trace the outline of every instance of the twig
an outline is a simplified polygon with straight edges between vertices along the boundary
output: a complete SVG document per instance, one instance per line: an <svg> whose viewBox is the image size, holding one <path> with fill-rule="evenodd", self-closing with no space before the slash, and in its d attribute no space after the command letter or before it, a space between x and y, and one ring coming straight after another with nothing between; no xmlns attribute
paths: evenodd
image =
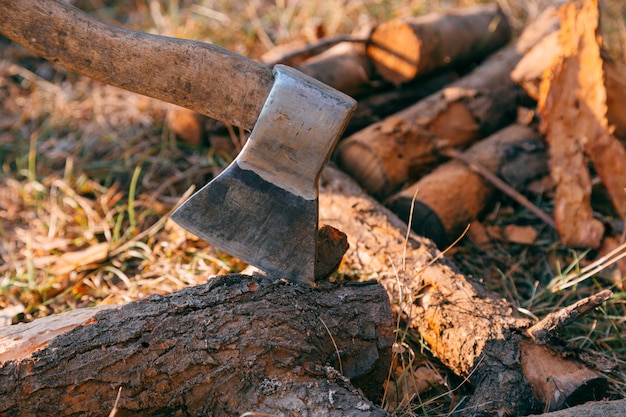
<svg viewBox="0 0 626 417"><path fill-rule="evenodd" d="M120 386L118 392L114 405L114 406L110 413L108 417L115 417L117 413L118 409L119 402L121 395L122 390L122 386Z"/></svg>
<svg viewBox="0 0 626 417"><path fill-rule="evenodd" d="M578 318L585 315L612 297L613 293L609 290L604 290L596 294L581 300L556 312L551 313L528 329L528 333L534 340L538 344L546 344L551 338L555 337L557 332L564 327L571 323Z"/></svg>
<svg viewBox="0 0 626 417"><path fill-rule="evenodd" d="M534 214L545 223L556 230L557 228L556 224L553 218L540 209L521 194L494 174L479 164L472 161L465 155L461 152L452 148L440 149L440 153L445 156L459 160L466 164L471 170L480 175L494 186L526 208Z"/></svg>

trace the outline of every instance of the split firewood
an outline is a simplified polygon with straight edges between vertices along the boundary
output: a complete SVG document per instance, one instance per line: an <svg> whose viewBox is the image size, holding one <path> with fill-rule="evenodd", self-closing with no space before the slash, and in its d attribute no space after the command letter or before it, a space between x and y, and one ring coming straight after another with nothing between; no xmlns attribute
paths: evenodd
<svg viewBox="0 0 626 417"><path fill-rule="evenodd" d="M346 42L340 43L324 52L295 67L304 73L353 97L358 97L373 90L381 83L375 83L371 61L367 56L365 50L365 43Z"/></svg>
<svg viewBox="0 0 626 417"><path fill-rule="evenodd" d="M554 216L563 243L569 246L599 248L604 232L604 225L594 217L591 205L591 178L587 165L586 156L590 159L611 198L619 217L626 218L626 151L621 143L610 134L606 113L606 92L603 82L603 61L601 57L599 34L599 12L596 0L586 0L581 7L574 3L562 5L560 16L561 26L558 37L562 52L545 74L541 84L538 107L542 118L542 127L550 148L550 165L551 175L556 184Z"/></svg>
<svg viewBox="0 0 626 417"><path fill-rule="evenodd" d="M559 40L559 32L554 32L545 38L528 52L520 61L511 74L512 79L523 87L532 98L539 100L539 89L542 77L545 71L562 52L562 46ZM618 138L626 139L626 66L613 60L605 52L601 51L603 75L606 93L607 111L606 115L610 126L614 129L614 133Z"/></svg>
<svg viewBox="0 0 626 417"><path fill-rule="evenodd" d="M393 334L388 296L378 283L342 284L320 283L316 289L274 281L262 276L228 275L211 279L207 284L185 289L167 296L154 295L127 305L76 311L43 318L30 323L0 328L0 416L67 415L96 416L109 415L119 393L118 415L161 415L202 416L272 415L389 416L354 388L346 377L373 399L377 397L389 369Z"/></svg>
<svg viewBox="0 0 626 417"><path fill-rule="evenodd" d="M371 58L377 73L387 80L395 84L403 83L441 68L480 60L506 44L510 40L511 30L507 18L496 4L477 6L444 13L434 13L417 17L392 20L381 24L372 33L367 53Z"/></svg>
<svg viewBox="0 0 626 417"><path fill-rule="evenodd" d="M533 385L533 381L525 373L520 361L526 343L535 344L525 331L532 323L530 319L518 316L515 308L499 295L490 292L479 282L463 275L438 252L432 242L422 237L407 233L407 226L388 210L368 195L353 181L344 174L328 167L322 175L320 189L320 219L347 233L350 246L344 261L346 269L368 271L388 290L394 313L402 319L410 332L419 333L415 337L428 343L430 351L448 368L471 383L474 390L469 402L464 405L464 415L526 415L543 409L542 398L550 397L541 393L542 387ZM603 394L602 376L579 361L561 363L559 353L548 344L544 346L550 354L542 356L542 361L555 361L571 370L567 377L573 380L573 392L562 393L562 398L568 397L569 405L588 399L590 395L600 399ZM589 387L590 375L594 376L595 383Z"/></svg>
<svg viewBox="0 0 626 417"><path fill-rule="evenodd" d="M430 238L441 248L458 238L466 227L488 209L496 196L497 188L461 160L452 160L441 165L414 184L389 198L386 205L404 221L408 223L412 212L411 228L418 234ZM513 124L476 143L464 153L464 158L501 178L515 189L520 189L530 181L548 173L547 159L544 143L535 130L529 127Z"/></svg>
<svg viewBox="0 0 626 417"><path fill-rule="evenodd" d="M350 136L339 145L337 153L339 165L353 176L370 194L382 199L396 192L404 185L415 181L429 171L439 160L436 150L443 139L450 147L464 147L506 126L515 120L518 104L527 97L524 91L511 80L510 73L524 53L547 34L555 30L557 20L553 9L549 9L534 22L528 26L516 44L495 53L471 73L438 92L397 113Z"/></svg>

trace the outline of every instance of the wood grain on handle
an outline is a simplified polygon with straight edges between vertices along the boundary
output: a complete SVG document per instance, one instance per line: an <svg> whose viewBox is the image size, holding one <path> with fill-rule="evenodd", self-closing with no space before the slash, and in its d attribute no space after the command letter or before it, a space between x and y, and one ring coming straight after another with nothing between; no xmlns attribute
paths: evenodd
<svg viewBox="0 0 626 417"><path fill-rule="evenodd" d="M109 84L185 107L213 118L251 130L274 82L271 71L253 61L217 46L200 42L158 36L126 30L98 22L81 11L59 0L1 0L0 5L0 33L34 53L75 72Z"/></svg>

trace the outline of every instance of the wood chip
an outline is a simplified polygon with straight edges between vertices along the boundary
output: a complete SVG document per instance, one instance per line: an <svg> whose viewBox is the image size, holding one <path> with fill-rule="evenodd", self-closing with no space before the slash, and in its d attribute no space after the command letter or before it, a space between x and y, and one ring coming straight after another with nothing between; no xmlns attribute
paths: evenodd
<svg viewBox="0 0 626 417"><path fill-rule="evenodd" d="M510 224L505 227L504 231L504 235L506 238L506 240L512 243L516 243L526 245L531 245L535 243L538 233L536 229L531 226L519 226Z"/></svg>

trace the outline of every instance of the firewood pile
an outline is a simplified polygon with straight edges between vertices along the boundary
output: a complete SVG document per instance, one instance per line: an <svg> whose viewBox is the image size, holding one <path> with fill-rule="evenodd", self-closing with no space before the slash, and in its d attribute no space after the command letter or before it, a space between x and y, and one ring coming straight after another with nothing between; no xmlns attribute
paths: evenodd
<svg viewBox="0 0 626 417"><path fill-rule="evenodd" d="M437 357L456 373L475 382L473 398L466 407L490 414L523 415L542 409L551 410L601 397L607 381L585 363L558 359L554 349L513 335L532 324L513 315L511 306L473 287L459 289L461 278L448 267L406 250L404 236L376 232L385 221L362 214L368 210L378 213L388 209L408 224L417 235L428 237L441 251L461 236L469 225L490 209L503 193L519 202L560 235L563 244L575 248L616 247L624 230L617 226L626 215L626 119L626 67L608 57L601 44L597 3L588 0L583 6L572 4L546 10L514 39L506 16L494 4L441 14L393 20L355 34L353 38L329 39L307 49L267 54L268 65L285 62L359 99L359 108L335 154L334 163L365 191L346 196L346 177L338 181L339 171L328 172L321 198L321 217L346 233L352 245L346 257L355 269L385 270L412 262L419 273L405 274L402 284L396 278L379 278L394 301L412 293L438 303L422 301L421 309L410 302L394 306L394 311L432 346ZM170 127L192 143L230 144L219 125L181 109L170 113ZM614 208L603 222L592 215L592 168ZM537 208L521 194L530 186L539 184L554 191L554 209L552 213ZM516 373L502 365L504 355L521 356L522 372ZM463 316L463 307L485 312L484 333L475 315ZM590 305L599 306L611 293L603 292ZM456 330L446 334L441 324L450 322ZM477 334L475 343L462 344L471 333ZM486 341L507 340L503 345ZM328 47L320 53L319 44Z"/></svg>
<svg viewBox="0 0 626 417"><path fill-rule="evenodd" d="M56 409L62 415L96 415L118 407L122 415L291 415L386 416L390 410L418 396L420 389L403 385L395 373L403 345L393 335L393 322L424 341L441 364L472 386L472 394L456 415L518 416L543 413L547 416L625 415L625 401L583 403L604 398L609 382L590 352L585 358L560 346L558 332L569 322L601 305L613 295L608 289L537 321L519 313L515 306L457 270L441 253L504 195L517 201L558 233L564 246L610 250L619 245L626 215L626 67L612 60L601 46L597 1L589 0L547 9L515 36L505 14L494 4L388 22L302 48L282 48L263 57L267 65L288 64L358 99L359 107L320 182L320 222L344 232L350 245L342 261L352 269L370 271L382 287L373 283L321 283L318 291L272 282L260 275L219 277L203 286L118 307L96 308L0 331L0 415L24 415ZM215 151L235 156L245 141L245 133L182 108L171 109L167 125L185 143L210 145ZM545 213L522 195L539 183L553 193L554 211ZM612 205L603 219L594 214L593 190L601 189ZM432 371L416 368L427 388L439 382ZM116 385L118 374L128 374L128 378ZM153 339L141 332L158 332ZM290 301L298 300L295 314Z"/></svg>

